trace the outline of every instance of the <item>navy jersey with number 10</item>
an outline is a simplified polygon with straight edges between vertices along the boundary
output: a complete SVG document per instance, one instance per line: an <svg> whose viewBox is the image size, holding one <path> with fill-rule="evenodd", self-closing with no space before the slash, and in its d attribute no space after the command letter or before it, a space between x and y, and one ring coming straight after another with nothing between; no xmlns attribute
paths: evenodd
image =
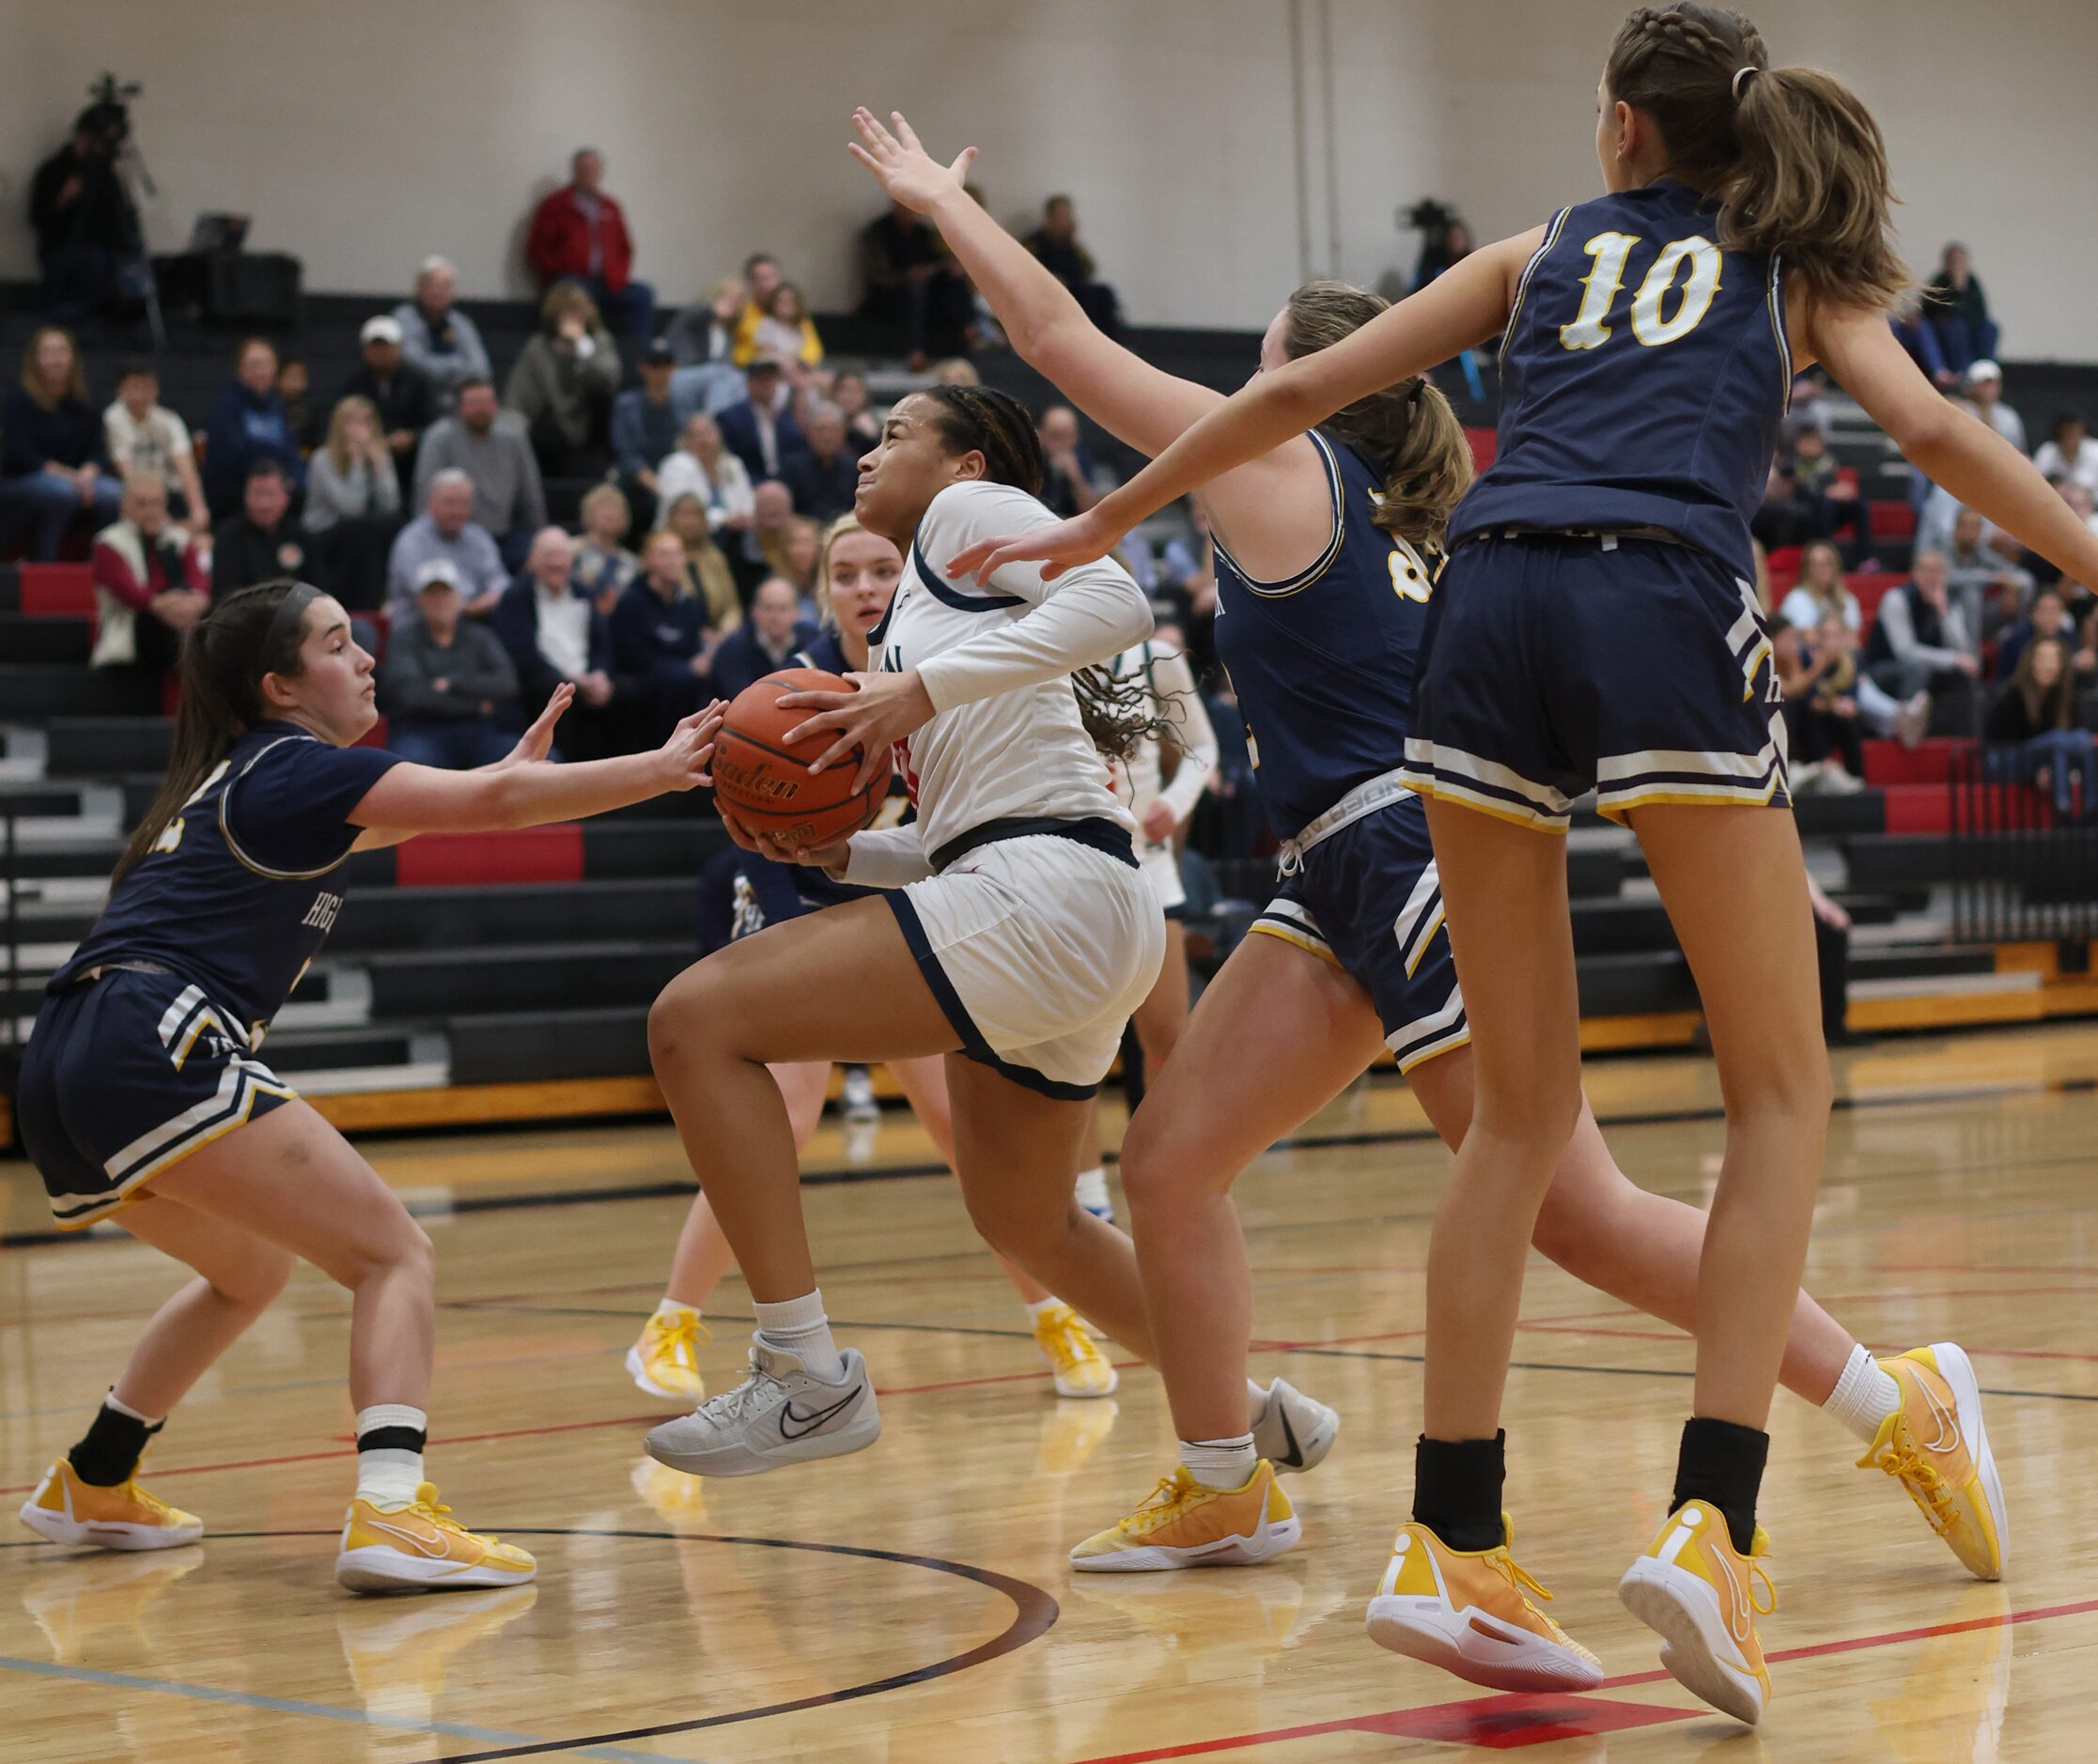
<svg viewBox="0 0 2098 1764"><path fill-rule="evenodd" d="M1721 250L1717 207L1683 183L1664 179L1561 210L1521 277L1502 349L1498 456L1461 503L1448 532L1452 548L1474 534L1515 528L1562 531L1658 529L1723 561L1740 578L1755 576L1748 522L1761 503L1792 383L1780 262Z"/></svg>

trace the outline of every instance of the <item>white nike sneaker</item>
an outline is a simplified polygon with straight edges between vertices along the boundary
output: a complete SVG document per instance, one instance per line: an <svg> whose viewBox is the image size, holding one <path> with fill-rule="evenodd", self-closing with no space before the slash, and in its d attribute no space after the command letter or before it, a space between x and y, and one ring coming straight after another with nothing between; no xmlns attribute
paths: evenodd
<svg viewBox="0 0 2098 1764"><path fill-rule="evenodd" d="M691 1415L662 1423L646 1434L645 1450L658 1462L689 1475L728 1477L760 1474L796 1462L850 1454L871 1446L881 1433L875 1391L859 1351L844 1349L841 1379L829 1383L809 1372L795 1354L754 1340L750 1353L751 1373L741 1384L701 1403Z"/></svg>
<svg viewBox="0 0 2098 1764"><path fill-rule="evenodd" d="M1309 1397L1278 1376L1268 1385L1267 1406L1259 1421L1251 1428L1256 1456L1268 1462L1278 1474L1307 1471L1318 1465L1329 1454L1342 1420L1335 1410Z"/></svg>

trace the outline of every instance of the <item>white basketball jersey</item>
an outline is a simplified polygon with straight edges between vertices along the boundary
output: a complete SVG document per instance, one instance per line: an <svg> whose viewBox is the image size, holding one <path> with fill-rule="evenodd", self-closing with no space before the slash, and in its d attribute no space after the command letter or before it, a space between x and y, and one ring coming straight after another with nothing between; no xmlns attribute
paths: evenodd
<svg viewBox="0 0 2098 1764"><path fill-rule="evenodd" d="M1077 567L1045 585L1036 564L1006 565L982 588L971 577L950 581L945 569L955 555L980 538L1016 534L1051 524L1055 518L1037 500L1014 487L968 480L949 487L933 499L914 535L909 561L884 619L868 637L873 665L882 672L918 671L938 710L932 719L897 746L896 760L911 788L925 851L929 855L973 828L1011 818L1109 819L1133 831L1135 825L1110 787L1108 767L1085 732L1069 674L1107 659L1148 635L1152 618L1143 595L1125 570L1108 559Z"/></svg>

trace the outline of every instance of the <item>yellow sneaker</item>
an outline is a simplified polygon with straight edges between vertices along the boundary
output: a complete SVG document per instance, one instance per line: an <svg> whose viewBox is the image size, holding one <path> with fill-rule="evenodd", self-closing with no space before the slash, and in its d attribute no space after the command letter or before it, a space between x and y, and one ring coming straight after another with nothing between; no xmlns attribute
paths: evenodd
<svg viewBox="0 0 2098 1764"><path fill-rule="evenodd" d="M22 1606L44 1635L55 1663L72 1666L119 1657L129 1660L151 1659L158 1624L147 1622L150 1609L169 1587L205 1564L202 1551L115 1554L92 1557L42 1558L51 1566L22 1589Z"/></svg>
<svg viewBox="0 0 2098 1764"><path fill-rule="evenodd" d="M696 1357L697 1348L711 1339L698 1310L679 1306L671 1316L651 1315L639 1340L628 1351L625 1365L637 1386L644 1392L663 1399L697 1402L707 1395Z"/></svg>
<svg viewBox="0 0 2098 1764"><path fill-rule="evenodd" d="M203 1534L203 1521L150 1494L133 1477L122 1483L105 1488L81 1480L66 1457L53 1463L19 1514L23 1523L47 1539L64 1544L117 1551L160 1550L194 1543Z"/></svg>
<svg viewBox="0 0 2098 1764"><path fill-rule="evenodd" d="M1879 1469L1901 1481L1933 1527L1970 1573L1985 1581L2000 1579L2008 1559L2009 1531L2003 1493L1982 1423L1979 1385L1968 1357L1956 1344L1941 1342L1877 1362L1902 1388L1902 1406L1886 1419L1858 1467Z"/></svg>
<svg viewBox="0 0 2098 1764"><path fill-rule="evenodd" d="M1060 1398L1102 1398L1111 1395L1118 1385L1118 1376L1071 1307L1057 1301L1033 1320L1033 1336L1040 1353L1052 1369L1054 1386Z"/></svg>
<svg viewBox="0 0 2098 1764"><path fill-rule="evenodd" d="M1600 1661L1532 1603L1532 1596L1548 1601L1552 1596L1512 1558L1512 1524L1503 1514L1503 1542L1483 1553L1452 1551L1427 1525L1409 1521L1400 1528L1380 1586L1366 1609L1366 1627L1371 1639L1383 1648L1440 1667L1468 1681L1504 1691L1535 1692L1578 1691L1593 1688L1604 1676Z"/></svg>
<svg viewBox="0 0 2098 1764"><path fill-rule="evenodd" d="M376 1592L517 1586L534 1579L536 1561L527 1552L494 1538L470 1532L450 1518L450 1509L439 1504L436 1485L424 1481L412 1502L387 1505L353 1498L347 1515L336 1564L337 1581L352 1591Z"/></svg>
<svg viewBox="0 0 2098 1764"><path fill-rule="evenodd" d="M1771 1695L1771 1685L1755 1627L1755 1617L1776 1610L1776 1590L1761 1563L1769 1547L1767 1535L1759 1526L1746 1558L1733 1548L1723 1515L1707 1504L1690 1500L1666 1520L1649 1551L1635 1561L1619 1585L1620 1598L1632 1614L1665 1639L1659 1661L1676 1680L1711 1705L1752 1726L1760 1718ZM1756 1600L1756 1581L1769 1596L1766 1603Z"/></svg>
<svg viewBox="0 0 2098 1764"><path fill-rule="evenodd" d="M1262 1563L1286 1552L1299 1540L1301 1526L1270 1465L1263 1460L1244 1486L1233 1491L1214 1491L1198 1484L1184 1465L1159 1482L1145 1504L1112 1526L1080 1542L1068 1556L1075 1569L1091 1571L1131 1571Z"/></svg>

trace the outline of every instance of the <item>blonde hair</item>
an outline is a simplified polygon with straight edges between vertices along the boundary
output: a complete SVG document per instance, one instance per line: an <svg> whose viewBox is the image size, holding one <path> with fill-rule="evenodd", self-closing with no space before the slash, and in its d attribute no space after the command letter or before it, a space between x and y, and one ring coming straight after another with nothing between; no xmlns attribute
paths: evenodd
<svg viewBox="0 0 2098 1764"><path fill-rule="evenodd" d="M1375 526L1413 544L1438 540L1455 505L1469 487L1475 469L1469 442L1455 411L1440 390L1423 376L1375 392L1329 417L1321 426L1376 463L1384 477L1383 496L1373 516ZM1292 360L1343 342L1390 304L1375 295L1335 281L1316 281L1296 289L1286 304L1282 348Z"/></svg>
<svg viewBox="0 0 2098 1764"><path fill-rule="evenodd" d="M741 605L728 560L714 541L706 516L706 505L696 493L688 491L676 498L663 516L664 523L649 534L651 542L660 532L677 539L687 554L681 592L696 594L706 604L709 622L723 631L741 624ZM699 512L698 540L691 543L667 523L688 503Z"/></svg>
<svg viewBox="0 0 2098 1764"><path fill-rule="evenodd" d="M369 398L357 395L349 395L338 400L331 415L324 446L331 463L338 473L347 474L352 466L345 433L348 420L352 416L362 414L370 420L375 435L381 433L380 419L376 407Z"/></svg>
<svg viewBox="0 0 2098 1764"><path fill-rule="evenodd" d="M584 530L588 530L593 513L598 509L616 503L631 525L631 506L624 493L616 485L607 483L596 486L582 497L579 506L579 518ZM655 536L652 532L647 537Z"/></svg>
<svg viewBox="0 0 2098 1764"><path fill-rule="evenodd" d="M1889 308L1899 305L1912 280L1890 238L1891 186L1883 135L1863 102L1834 76L1809 67L1773 68L1757 27L1738 12L1688 0L1636 9L1626 18L1613 43L1603 78L1608 96L1651 116L1668 148L1670 168L1720 202L1719 242L1727 249L1764 257L1782 255L1817 296L1845 304Z"/></svg>

